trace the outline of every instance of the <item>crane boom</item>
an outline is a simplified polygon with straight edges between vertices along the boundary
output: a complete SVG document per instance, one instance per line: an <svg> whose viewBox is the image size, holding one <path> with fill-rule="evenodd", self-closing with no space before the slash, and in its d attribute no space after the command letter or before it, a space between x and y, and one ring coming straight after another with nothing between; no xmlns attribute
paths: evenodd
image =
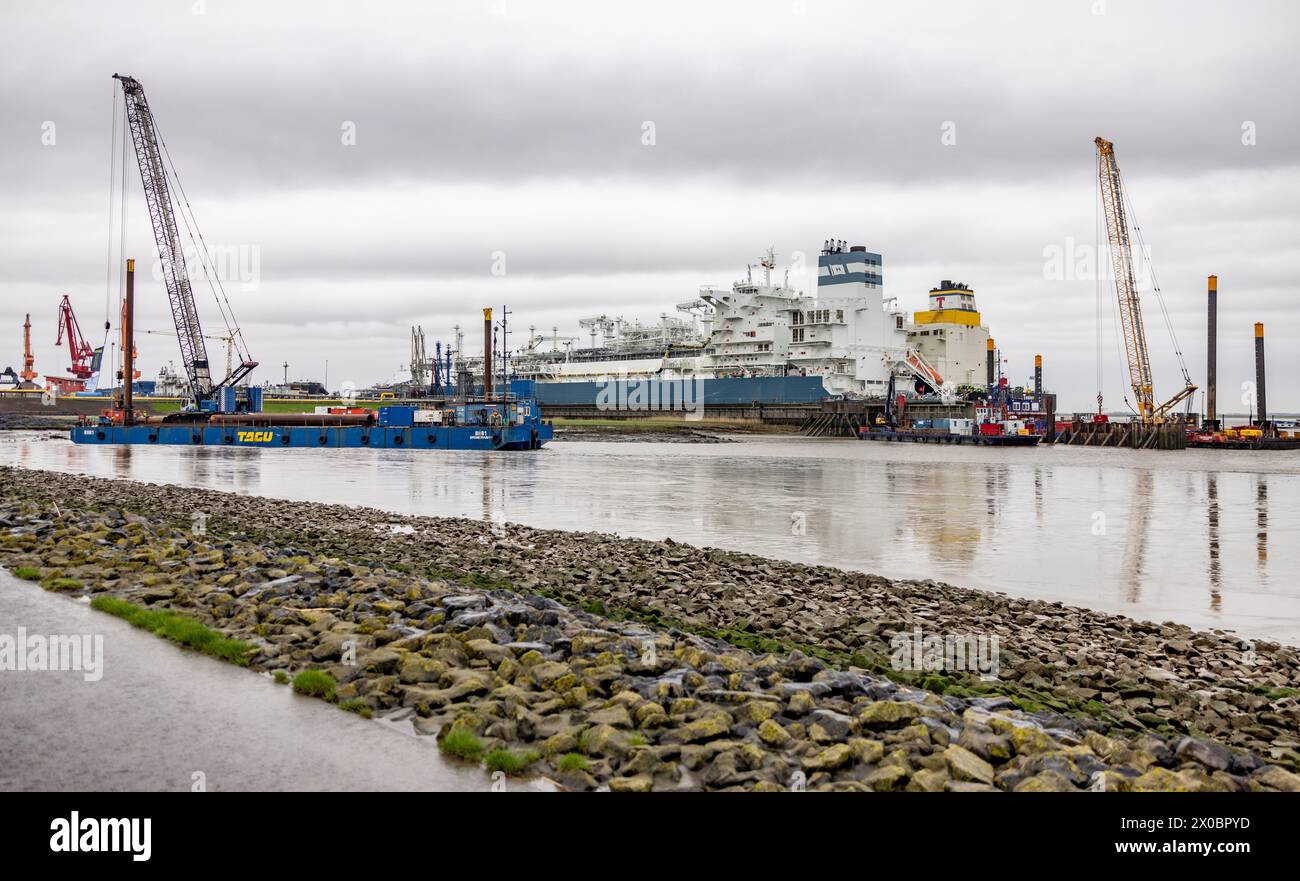
<svg viewBox="0 0 1300 881"><path fill-rule="evenodd" d="M121 83L125 100L126 113L162 270L184 363L192 391L198 401L207 399L212 395L213 385L207 355L189 276L187 272L173 205L153 117L141 84L132 77L113 74Z"/></svg>
<svg viewBox="0 0 1300 881"><path fill-rule="evenodd" d="M1154 388L1150 357L1139 294L1134 271L1130 226L1125 207L1125 193L1112 142L1097 136L1094 142L1097 149L1098 179L1118 302L1119 318L1123 337L1128 374L1139 416L1143 424L1163 421L1175 405L1193 394L1197 387L1187 381L1183 390L1165 404L1157 405Z"/></svg>
<svg viewBox="0 0 1300 881"><path fill-rule="evenodd" d="M1129 379L1139 414L1143 421L1148 421L1155 410L1153 381L1139 293L1134 275L1130 230L1124 206L1124 194L1113 144L1099 136L1095 140L1098 153L1098 175L1119 309L1119 319L1123 336Z"/></svg>

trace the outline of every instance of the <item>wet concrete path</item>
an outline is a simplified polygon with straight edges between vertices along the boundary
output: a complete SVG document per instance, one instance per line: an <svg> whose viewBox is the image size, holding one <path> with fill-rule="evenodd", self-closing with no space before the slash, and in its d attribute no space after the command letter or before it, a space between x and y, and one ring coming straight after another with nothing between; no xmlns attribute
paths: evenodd
<svg viewBox="0 0 1300 881"><path fill-rule="evenodd" d="M485 791L492 783L484 769L454 765L440 757L434 738L404 734L304 696L259 674L189 651L65 596L51 594L0 569L0 635L16 637L21 626L30 635L102 634L104 671L100 681L87 681L84 673L0 670L0 790L188 791L199 778L209 790L410 790ZM524 781L510 789L535 788Z"/></svg>

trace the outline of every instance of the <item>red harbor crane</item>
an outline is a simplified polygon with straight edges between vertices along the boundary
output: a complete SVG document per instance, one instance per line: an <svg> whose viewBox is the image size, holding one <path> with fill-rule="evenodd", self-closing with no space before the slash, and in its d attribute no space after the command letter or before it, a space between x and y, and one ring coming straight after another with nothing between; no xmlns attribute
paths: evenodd
<svg viewBox="0 0 1300 881"><path fill-rule="evenodd" d="M94 374L94 350L81 333L69 296L65 294L60 302L57 322L58 330L55 346L62 345L66 337L72 362L68 370L79 380L85 381Z"/></svg>

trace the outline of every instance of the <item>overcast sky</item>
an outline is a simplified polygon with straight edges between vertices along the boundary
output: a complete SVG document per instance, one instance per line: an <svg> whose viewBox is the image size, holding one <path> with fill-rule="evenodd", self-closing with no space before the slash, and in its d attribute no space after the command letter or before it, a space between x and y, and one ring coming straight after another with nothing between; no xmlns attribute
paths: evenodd
<svg viewBox="0 0 1300 881"><path fill-rule="evenodd" d="M31 311L38 372L64 372L69 359L54 343L57 301L68 292L94 345L118 284L110 274L109 173L116 71L140 79L207 243L243 265L225 285L262 379L309 378L365 385L390 378L407 357L410 325L446 341L457 322L477 333L483 305L510 305L517 347L531 325L578 336L578 318L599 314L653 320L707 284L730 284L771 245L783 262L802 252L810 269L791 280L811 292L816 251L827 236L883 253L885 290L908 310L924 308L927 290L945 278L968 282L1018 382L1040 351L1064 409L1089 408L1096 391L1097 284L1091 277L1053 278L1053 248L1086 265L1096 240L1095 135L1112 139L1194 382L1204 385L1206 275L1220 275L1220 409L1240 409L1240 384L1253 378L1252 322L1267 323L1271 408L1300 410L1296 265L1300 239L1300 133L1294 41L1300 16L1291 2L932 2L543 3L518 0L407 3L255 2L3 3L0 203L0 365L20 368L22 314ZM153 244L137 172L129 165L125 251L141 260L138 325L171 328L165 292L148 267ZM1159 398L1182 387L1170 341L1154 299L1146 298ZM1108 285L1103 291L1104 384L1108 408L1122 408L1123 377ZM144 377L179 357L173 339L139 337ZM206 333L224 333L211 293L198 289ZM223 363L222 344L211 342L210 360Z"/></svg>

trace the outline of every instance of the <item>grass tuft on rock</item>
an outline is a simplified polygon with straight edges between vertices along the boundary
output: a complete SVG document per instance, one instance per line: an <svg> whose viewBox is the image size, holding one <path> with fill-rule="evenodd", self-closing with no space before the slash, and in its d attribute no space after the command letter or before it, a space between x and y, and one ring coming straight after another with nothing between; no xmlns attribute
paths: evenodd
<svg viewBox="0 0 1300 881"><path fill-rule="evenodd" d="M359 698L355 698L340 703L339 707L344 710L354 713L368 719L372 718L373 712L370 706L364 699Z"/></svg>
<svg viewBox="0 0 1300 881"><path fill-rule="evenodd" d="M83 583L78 579L63 577L53 577L40 582L46 590L54 591L71 590L79 590L84 587Z"/></svg>
<svg viewBox="0 0 1300 881"><path fill-rule="evenodd" d="M274 681L278 684L288 684L290 680L286 671L282 670L276 670L273 675Z"/></svg>
<svg viewBox="0 0 1300 881"><path fill-rule="evenodd" d="M300 694L317 697L330 702L335 700L337 692L337 684L333 677L321 670L304 670L295 676L292 683L293 690Z"/></svg>
<svg viewBox="0 0 1300 881"><path fill-rule="evenodd" d="M512 776L520 774L531 764L541 758L540 753L533 751L515 751L504 749L497 749L488 753L484 761L488 771L500 771Z"/></svg>
<svg viewBox="0 0 1300 881"><path fill-rule="evenodd" d="M41 581L40 571L33 567L21 566L12 570L12 574L16 577L20 579L32 581Z"/></svg>
<svg viewBox="0 0 1300 881"><path fill-rule="evenodd" d="M587 771L589 767L589 761L584 755L575 752L571 752L562 756L557 763L557 767L559 771L564 772Z"/></svg>
<svg viewBox="0 0 1300 881"><path fill-rule="evenodd" d="M251 644L241 640L229 638L197 621L168 610L149 609L115 597L104 595L93 598L90 604L92 608L123 619L135 626L202 652L245 667L249 662L249 653L255 649Z"/></svg>
<svg viewBox="0 0 1300 881"><path fill-rule="evenodd" d="M444 754L467 761L478 761L483 752L483 745L481 741L472 731L462 728L454 728L438 742L439 748Z"/></svg>

